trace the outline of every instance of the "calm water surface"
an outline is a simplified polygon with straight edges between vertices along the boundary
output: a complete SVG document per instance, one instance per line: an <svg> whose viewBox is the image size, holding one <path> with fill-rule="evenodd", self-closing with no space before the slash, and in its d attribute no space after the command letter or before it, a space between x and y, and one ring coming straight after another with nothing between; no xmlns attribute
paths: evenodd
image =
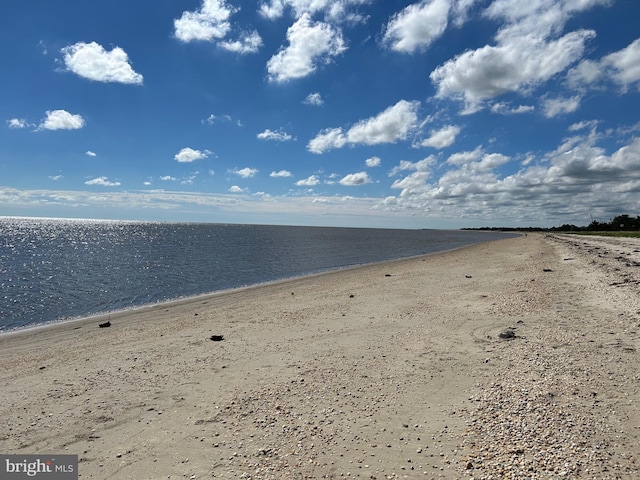
<svg viewBox="0 0 640 480"><path fill-rule="evenodd" d="M0 331L139 306L178 298L351 266L430 253L509 236L495 232L377 229L140 222L46 219L0 218Z"/></svg>

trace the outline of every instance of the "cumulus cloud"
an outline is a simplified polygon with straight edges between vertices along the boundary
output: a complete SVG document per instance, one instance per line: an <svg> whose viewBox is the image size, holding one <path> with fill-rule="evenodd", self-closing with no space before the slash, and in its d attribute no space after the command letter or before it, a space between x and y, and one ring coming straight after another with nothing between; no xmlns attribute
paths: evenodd
<svg viewBox="0 0 640 480"><path fill-rule="evenodd" d="M592 131L585 135L571 138L570 148L560 147L535 159L520 159L519 170L506 175L504 166L514 164L516 160L498 152L487 153L481 147L451 155L440 168L448 168L440 177L432 177L426 168L407 173L412 165L408 161L404 168L397 167L397 173L403 173L402 177L395 181L391 188L401 190L398 195L380 203L382 209L425 212L431 210L443 215L471 218L487 218L511 220L515 218L536 224L558 218L564 223L567 217L588 219L590 213L618 211L622 207L633 210L640 207L640 138L634 137L627 144L610 154L596 144L599 137ZM583 131L595 125L591 122L576 125L573 130Z"/></svg>
<svg viewBox="0 0 640 480"><path fill-rule="evenodd" d="M174 20L175 35L181 42L200 41L207 41L224 38L231 29L230 17L238 10L226 4L226 0L203 0L200 9L193 11L185 11L180 18Z"/></svg>
<svg viewBox="0 0 640 480"><path fill-rule="evenodd" d="M582 30L565 35L557 40L547 41L531 37L522 37L511 39L508 43L492 46L488 45L476 50L465 52L435 69L429 76L437 87L437 97L442 98L451 98L465 100L467 113L471 113L480 108L483 100L493 98L508 92L524 93L561 72L578 60L583 54L586 41L596 35L593 31Z"/></svg>
<svg viewBox="0 0 640 480"><path fill-rule="evenodd" d="M399 52L410 53L426 49L445 32L451 21L458 28L466 21L469 11L479 0L423 0L406 7L393 15L385 27L382 41L387 47Z"/></svg>
<svg viewBox="0 0 640 480"><path fill-rule="evenodd" d="M545 117L550 118L575 111L579 108L581 98L578 96L567 98L548 98L543 101L543 112Z"/></svg>
<svg viewBox="0 0 640 480"><path fill-rule="evenodd" d="M378 156L374 156L365 160L365 162L366 166L370 168L379 167L381 164L381 160Z"/></svg>
<svg viewBox="0 0 640 480"><path fill-rule="evenodd" d="M273 131L269 129L268 129L258 134L257 133L257 138L261 140L274 141L281 141L279 142L289 141L293 139L291 135L282 130L277 131Z"/></svg>
<svg viewBox="0 0 640 480"><path fill-rule="evenodd" d="M507 115L528 113L535 110L535 106L524 105L520 105L517 107L511 107L507 104L502 102L496 102L491 107L491 112L499 114Z"/></svg>
<svg viewBox="0 0 640 480"><path fill-rule="evenodd" d="M102 176L83 182L87 185L94 185L111 187L112 186L120 186L121 184L120 182L116 181L111 181L107 178L109 177Z"/></svg>
<svg viewBox="0 0 640 480"><path fill-rule="evenodd" d="M177 39L185 43L193 41L206 41L217 42L220 47L229 51L242 54L256 53L264 43L257 31L241 31L237 40L222 40L232 31L232 25L230 21L231 16L238 12L239 8L228 5L225 0L203 0L200 8L194 11L185 11L180 18L174 20L174 34Z"/></svg>
<svg viewBox="0 0 640 480"><path fill-rule="evenodd" d="M247 190L240 187L241 186L233 185L227 190L231 193L245 193L246 191Z"/></svg>
<svg viewBox="0 0 640 480"><path fill-rule="evenodd" d="M246 168L238 169L237 168L228 170L228 173L234 174L239 176L242 178L249 178L254 177L258 172L259 174L259 170L254 168L244 167Z"/></svg>
<svg viewBox="0 0 640 480"><path fill-rule="evenodd" d="M66 47L61 50L66 69L84 78L101 82L112 82L139 85L143 85L143 76L135 72L129 63L128 55L122 48L114 47L111 51L107 51L99 44L95 42L87 43L80 42Z"/></svg>
<svg viewBox="0 0 640 480"><path fill-rule="evenodd" d="M204 159L208 157L212 152L208 150L197 150L187 147L185 147L178 152L174 157L175 160L181 163L189 163L198 160Z"/></svg>
<svg viewBox="0 0 640 480"><path fill-rule="evenodd" d="M319 154L334 148L341 148L348 142L343 132L342 128L329 128L321 131L312 139L308 142L307 148L310 152Z"/></svg>
<svg viewBox="0 0 640 480"><path fill-rule="evenodd" d="M92 157L96 157L97 154L94 152L90 150L88 150L85 154L88 156Z"/></svg>
<svg viewBox="0 0 640 480"><path fill-rule="evenodd" d="M424 0L418 3L410 5L394 15L386 26L383 41L387 45L393 50L410 53L427 47L444 33L448 23L449 11L451 4L450 0Z"/></svg>
<svg viewBox="0 0 640 480"><path fill-rule="evenodd" d="M337 22L351 21L352 22L358 22L363 20L363 16L352 9L351 7L368 3L372 0L270 0L270 1L261 2L258 10L261 16L271 20L275 20L283 16L286 9L291 8L295 17L298 18L306 14L313 16L320 13L324 13L325 18L330 21Z"/></svg>
<svg viewBox="0 0 640 480"><path fill-rule="evenodd" d="M457 136L460 132L460 127L452 125L448 125L438 130L432 130L430 137L422 141L420 145L424 147L432 147L438 149L442 149L450 146L454 143Z"/></svg>
<svg viewBox="0 0 640 480"><path fill-rule="evenodd" d="M417 128L418 120L417 112L420 105L419 101L411 101L401 100L374 117L360 121L344 132L342 128L331 128L323 130L307 144L307 148L310 152L319 154L334 148L341 148L348 143L353 144L372 145L386 143L393 143L399 140L405 140L409 134Z"/></svg>
<svg viewBox="0 0 640 480"><path fill-rule="evenodd" d="M263 44L263 40L256 30L251 32L244 32L237 41L224 41L219 43L221 47L226 50L242 54L255 53L259 51Z"/></svg>
<svg viewBox="0 0 640 480"><path fill-rule="evenodd" d="M322 98L320 93L316 92L313 93L311 93L305 98L306 99L302 102L307 105L320 106L324 105L324 101Z"/></svg>
<svg viewBox="0 0 640 480"><path fill-rule="evenodd" d="M64 110L54 110L52 111L46 111L46 117L40 124L37 129L40 130L74 130L83 128L85 124L84 118L78 114L72 114Z"/></svg>
<svg viewBox="0 0 640 480"><path fill-rule="evenodd" d="M30 124L24 119L13 118L6 121L6 122L9 128L18 129L27 128Z"/></svg>
<svg viewBox="0 0 640 480"><path fill-rule="evenodd" d="M465 102L465 113L472 113L482 108L484 101L509 92L525 94L564 71L582 58L587 42L596 36L593 30L578 30L561 35L563 28L572 15L598 5L609 4L608 0L555 1L549 0L532 0L525 2L510 0L495 0L484 12L490 19L505 22L495 35L496 43L465 52L439 66L431 72L430 77L437 89L437 97L458 99Z"/></svg>
<svg viewBox="0 0 640 480"><path fill-rule="evenodd" d="M319 184L320 180L318 176L316 175L312 175L308 177L308 178L300 180L295 183L296 186L315 186Z"/></svg>
<svg viewBox="0 0 640 480"><path fill-rule="evenodd" d="M603 57L598 61L588 60L584 60L574 68L569 71L567 75L567 79L570 86L577 88L593 86L597 86L600 81L608 80L614 82L621 88L622 92L627 92L629 88L634 87L640 90L640 38L634 41L626 47L616 52L607 55Z"/></svg>
<svg viewBox="0 0 640 480"><path fill-rule="evenodd" d="M367 172L359 172L357 173L349 174L340 179L339 183L344 186L357 186L366 184L371 183L371 179Z"/></svg>
<svg viewBox="0 0 640 480"><path fill-rule="evenodd" d="M291 171L285 170L281 170L277 172L273 170L270 174L270 177L275 178L284 178L291 177L292 175Z"/></svg>
<svg viewBox="0 0 640 480"><path fill-rule="evenodd" d="M390 178L391 177L395 176L404 171L412 171L424 173L428 173L431 172L432 166L436 164L437 161L435 156L429 154L429 156L419 161L415 162L404 160L401 161L398 166L394 167L389 174Z"/></svg>
<svg viewBox="0 0 640 480"><path fill-rule="evenodd" d="M312 21L310 15L304 13L287 31L287 39L289 44L268 60L267 67L269 81L283 82L293 79L306 77L315 71L318 63L328 64L337 56L346 50L345 44L340 31L327 23Z"/></svg>

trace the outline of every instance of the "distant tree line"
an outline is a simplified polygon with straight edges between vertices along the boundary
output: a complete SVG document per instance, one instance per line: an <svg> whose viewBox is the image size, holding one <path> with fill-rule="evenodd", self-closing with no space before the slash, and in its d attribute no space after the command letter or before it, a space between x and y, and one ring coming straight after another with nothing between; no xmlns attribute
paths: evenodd
<svg viewBox="0 0 640 480"><path fill-rule="evenodd" d="M530 232L541 231L560 231L564 232L569 231L577 232L584 231L640 231L640 216L632 217L626 213L615 217L608 222L600 222L596 220L592 220L588 226L578 226L571 224L565 224L558 227L543 228L539 227L492 227L466 228L462 230L481 230L504 231L513 231Z"/></svg>

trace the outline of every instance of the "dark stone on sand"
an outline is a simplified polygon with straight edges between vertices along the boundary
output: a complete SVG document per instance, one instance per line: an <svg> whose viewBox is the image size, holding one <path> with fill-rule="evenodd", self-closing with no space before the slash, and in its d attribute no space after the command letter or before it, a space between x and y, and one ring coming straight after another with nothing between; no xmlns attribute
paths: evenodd
<svg viewBox="0 0 640 480"><path fill-rule="evenodd" d="M222 335L212 335L210 338L210 340L215 341L222 341L224 340L224 336Z"/></svg>
<svg viewBox="0 0 640 480"><path fill-rule="evenodd" d="M109 321L102 323L99 324L99 328L107 328L111 326L111 322Z"/></svg>
<svg viewBox="0 0 640 480"><path fill-rule="evenodd" d="M385 277L390 277L393 275L389 274L385 274Z"/></svg>
<svg viewBox="0 0 640 480"><path fill-rule="evenodd" d="M464 277L469 279L473 277L470 275L464 275L466 276Z"/></svg>
<svg viewBox="0 0 640 480"><path fill-rule="evenodd" d="M516 338L515 330L511 329L506 329L499 333L499 338L504 339L512 339Z"/></svg>
<svg viewBox="0 0 640 480"><path fill-rule="evenodd" d="M548 268L544 268L543 271L544 272L553 272L553 270Z"/></svg>
<svg viewBox="0 0 640 480"><path fill-rule="evenodd" d="M354 298L356 296L352 294L348 297L350 298Z"/></svg>

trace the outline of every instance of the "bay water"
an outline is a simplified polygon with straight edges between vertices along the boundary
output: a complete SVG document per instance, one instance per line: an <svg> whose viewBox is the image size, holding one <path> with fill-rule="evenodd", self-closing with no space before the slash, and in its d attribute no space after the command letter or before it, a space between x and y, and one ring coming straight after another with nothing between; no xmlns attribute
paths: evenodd
<svg viewBox="0 0 640 480"><path fill-rule="evenodd" d="M437 252L514 235L495 232L444 230L416 230L182 223L0 217L0 332L62 320L93 315L202 294L353 266Z"/></svg>

